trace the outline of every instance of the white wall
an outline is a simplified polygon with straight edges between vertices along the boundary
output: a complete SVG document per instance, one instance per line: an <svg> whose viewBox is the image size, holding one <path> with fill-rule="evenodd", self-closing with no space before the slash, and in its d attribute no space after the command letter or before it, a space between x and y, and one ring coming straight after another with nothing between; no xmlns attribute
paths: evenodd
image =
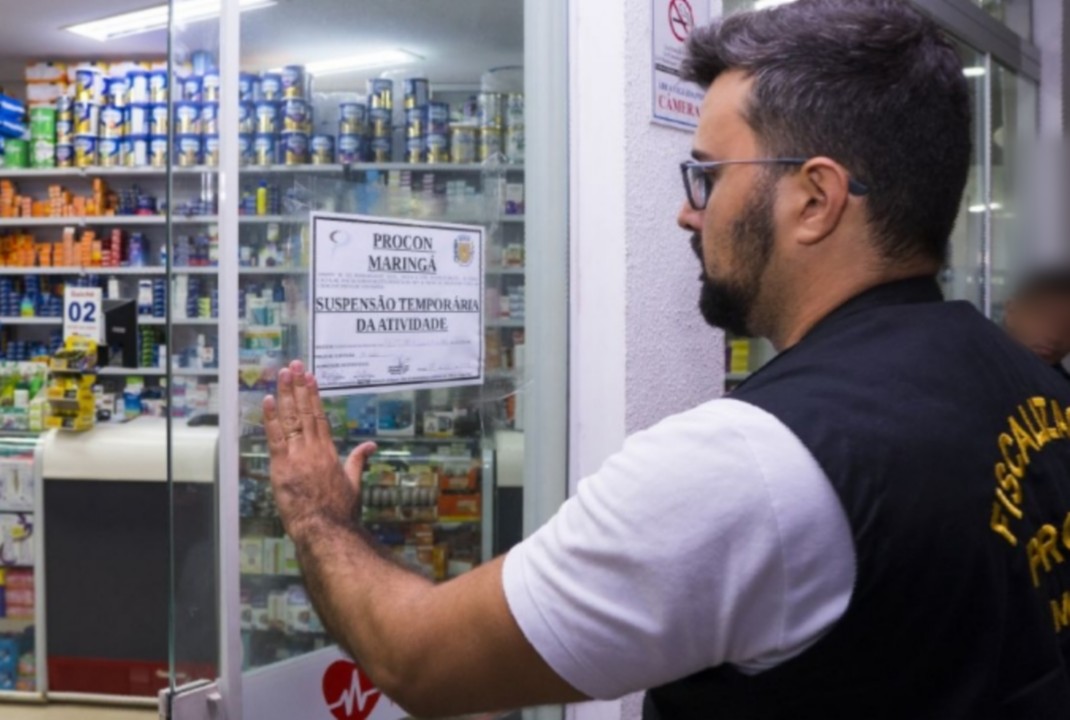
<svg viewBox="0 0 1070 720"><path fill-rule="evenodd" d="M674 221L684 195L677 164L689 156L692 141L689 133L651 125L651 0L576 0L571 3L571 151L572 155L571 266L570 490L620 447L626 435L720 394L723 383L723 336L707 327L697 311L699 265L690 248L687 234ZM578 720L616 720L639 717L638 696L621 702L595 703L570 708L569 716Z"/></svg>

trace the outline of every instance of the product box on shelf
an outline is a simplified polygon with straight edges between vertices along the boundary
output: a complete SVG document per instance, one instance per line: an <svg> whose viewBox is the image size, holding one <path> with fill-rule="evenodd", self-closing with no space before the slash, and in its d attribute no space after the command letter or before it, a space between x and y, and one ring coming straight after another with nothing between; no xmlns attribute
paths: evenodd
<svg viewBox="0 0 1070 720"><path fill-rule="evenodd" d="M34 525L33 514L15 511L14 513L0 513L0 565L18 568L31 568L35 561L34 540L33 542ZM12 597L12 590L23 590L20 584L22 577L16 572L8 575L6 585L6 599L9 613L11 613L13 599L18 607L19 596Z"/></svg>

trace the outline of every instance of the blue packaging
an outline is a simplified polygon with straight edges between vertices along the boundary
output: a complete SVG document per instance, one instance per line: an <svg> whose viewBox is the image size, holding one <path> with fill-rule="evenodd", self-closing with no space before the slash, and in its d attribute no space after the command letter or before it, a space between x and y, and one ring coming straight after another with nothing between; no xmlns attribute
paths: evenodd
<svg viewBox="0 0 1070 720"><path fill-rule="evenodd" d="M144 104L131 104L125 110L125 124L128 135L139 136L150 134L150 109L152 106Z"/></svg>
<svg viewBox="0 0 1070 720"><path fill-rule="evenodd" d="M269 166L275 164L277 159L277 143L275 134L256 134L254 141L253 148L254 164L260 166Z"/></svg>
<svg viewBox="0 0 1070 720"><path fill-rule="evenodd" d="M0 114L5 115L13 116L19 120L26 115L26 107L24 103L16 99L0 93Z"/></svg>
<svg viewBox="0 0 1070 720"><path fill-rule="evenodd" d="M191 60L194 74L202 77L212 71L217 70L215 59L212 53L204 50L200 50L193 53Z"/></svg>
<svg viewBox="0 0 1070 720"><path fill-rule="evenodd" d="M239 77L239 100L243 103L252 103L257 101L260 97L260 77L254 74L242 72Z"/></svg>
<svg viewBox="0 0 1070 720"><path fill-rule="evenodd" d="M162 136L168 135L168 106L165 104L155 104L150 106L149 111L149 120L150 124L149 131L149 135Z"/></svg>
<svg viewBox="0 0 1070 720"><path fill-rule="evenodd" d="M210 102L206 101L201 107L201 113L200 117L201 123L201 132L205 135L219 135L219 106L218 102ZM239 133L242 128L239 127Z"/></svg>
<svg viewBox="0 0 1070 720"><path fill-rule="evenodd" d="M238 145L239 163L242 165L249 165L253 164L255 159L254 142L254 134L244 133L239 135L238 140Z"/></svg>
<svg viewBox="0 0 1070 720"><path fill-rule="evenodd" d="M283 88L282 77L280 73L264 73L261 77L260 89L261 99L264 101L270 101L274 102L282 99Z"/></svg>
<svg viewBox="0 0 1070 720"><path fill-rule="evenodd" d="M142 233L132 233L128 241L128 264L132 267L141 267L145 265L144 244L144 239Z"/></svg>
<svg viewBox="0 0 1070 720"><path fill-rule="evenodd" d="M278 133L280 129L279 118L279 106L277 102L271 101L257 102L255 107L256 117L256 132L259 134L273 134Z"/></svg>
<svg viewBox="0 0 1070 720"><path fill-rule="evenodd" d="M337 162L341 164L353 164L359 162L363 153L362 140L361 135L349 134L344 134L339 136L337 146Z"/></svg>
<svg viewBox="0 0 1070 720"><path fill-rule="evenodd" d="M129 86L128 91L128 100L130 104L148 104L152 102L152 96L150 86L150 72L138 69L128 72L127 77Z"/></svg>
<svg viewBox="0 0 1070 720"><path fill-rule="evenodd" d="M149 102L154 103L167 103L169 99L168 88L169 88L168 73L166 70L152 71L149 75L149 92L150 98Z"/></svg>
<svg viewBox="0 0 1070 720"><path fill-rule="evenodd" d="M203 102L203 81L201 76L191 76L182 80L181 89L182 87L182 99L187 102L193 102L198 103Z"/></svg>
<svg viewBox="0 0 1070 720"><path fill-rule="evenodd" d="M0 119L0 135L14 139L28 139L28 129L25 124L5 119Z"/></svg>
<svg viewBox="0 0 1070 720"><path fill-rule="evenodd" d="M210 103L219 103L221 96L221 78L219 73L213 70L208 72L203 76L202 85L202 90L203 102Z"/></svg>
<svg viewBox="0 0 1070 720"><path fill-rule="evenodd" d="M201 131L201 104L198 102L183 101L175 103L175 129L176 135L199 135Z"/></svg>
<svg viewBox="0 0 1070 720"><path fill-rule="evenodd" d="M203 164L203 153L202 140L200 135L192 135L182 134L175 137L176 149L177 163L179 166L188 167Z"/></svg>
<svg viewBox="0 0 1070 720"><path fill-rule="evenodd" d="M255 134L257 121L256 116L255 104L251 102L247 102L243 101L239 106L238 118L239 128L239 134Z"/></svg>
<svg viewBox="0 0 1070 720"><path fill-rule="evenodd" d="M129 88L129 79L127 75L122 77L110 77L105 79L105 98L107 106L122 108L128 104Z"/></svg>

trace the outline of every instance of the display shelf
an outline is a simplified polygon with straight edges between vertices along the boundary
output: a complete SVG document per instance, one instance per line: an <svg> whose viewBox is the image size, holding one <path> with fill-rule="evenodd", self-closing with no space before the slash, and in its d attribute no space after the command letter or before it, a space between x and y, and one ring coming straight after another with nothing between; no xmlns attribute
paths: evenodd
<svg viewBox="0 0 1070 720"><path fill-rule="evenodd" d="M0 267L0 276L45 275L63 276L78 275L134 275L138 276L161 275L165 274L165 269L161 266L123 267L85 266L11 267Z"/></svg>
<svg viewBox="0 0 1070 720"><path fill-rule="evenodd" d="M725 382L743 382L753 374L750 372L730 372L725 374Z"/></svg>
<svg viewBox="0 0 1070 720"><path fill-rule="evenodd" d="M0 513L15 514L33 513L34 511L33 507L25 506L8 505L0 504ZM0 431L4 435L8 434L9 431Z"/></svg>
<svg viewBox="0 0 1070 720"><path fill-rule="evenodd" d="M485 274L490 275L515 276L524 276L526 272L525 268L509 267L494 267L485 269Z"/></svg>
<svg viewBox="0 0 1070 720"><path fill-rule="evenodd" d="M166 225L169 218L164 215L145 216L127 215L115 215L111 216L80 216L0 218L0 228L62 227L77 226L82 227L117 226L149 227ZM202 225L215 224L219 222L218 216L177 215L170 218L174 225Z"/></svg>
<svg viewBox="0 0 1070 720"><path fill-rule="evenodd" d="M166 375L166 370L162 368L138 368L116 367L105 367L96 371L97 376L132 376L161 377ZM188 368L173 368L172 375L176 377L218 377L218 369L197 370Z"/></svg>
<svg viewBox="0 0 1070 720"><path fill-rule="evenodd" d="M46 326L62 325L63 320L62 317L45 317L41 316L25 317L17 316L15 317L0 317L0 326L7 325Z"/></svg>
<svg viewBox="0 0 1070 720"><path fill-rule="evenodd" d="M524 164L515 164L391 163L356 163L350 165L332 164L274 165L269 166L243 165L240 169L243 174L259 175L280 174L342 174L346 172L377 170L385 172L394 171L472 173L478 174L503 172L512 174L524 172ZM83 168L0 168L0 179L48 179L114 177L165 177L168 171L166 167L108 167L92 166ZM214 166L199 165L195 166L177 166L169 168L174 176L217 174L220 170Z"/></svg>

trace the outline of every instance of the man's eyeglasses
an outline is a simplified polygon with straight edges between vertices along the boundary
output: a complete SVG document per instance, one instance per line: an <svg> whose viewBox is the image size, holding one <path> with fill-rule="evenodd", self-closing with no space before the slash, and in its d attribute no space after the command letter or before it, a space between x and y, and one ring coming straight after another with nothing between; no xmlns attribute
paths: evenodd
<svg viewBox="0 0 1070 720"><path fill-rule="evenodd" d="M775 158L769 159L734 160L701 162L693 160L683 161L680 166L688 200L692 208L696 210L704 210L706 206L714 185L714 178L710 172L724 165L741 164L779 164L802 165L809 161L805 158ZM852 195L861 196L868 194L870 188L865 184L853 178L848 178L848 190Z"/></svg>

